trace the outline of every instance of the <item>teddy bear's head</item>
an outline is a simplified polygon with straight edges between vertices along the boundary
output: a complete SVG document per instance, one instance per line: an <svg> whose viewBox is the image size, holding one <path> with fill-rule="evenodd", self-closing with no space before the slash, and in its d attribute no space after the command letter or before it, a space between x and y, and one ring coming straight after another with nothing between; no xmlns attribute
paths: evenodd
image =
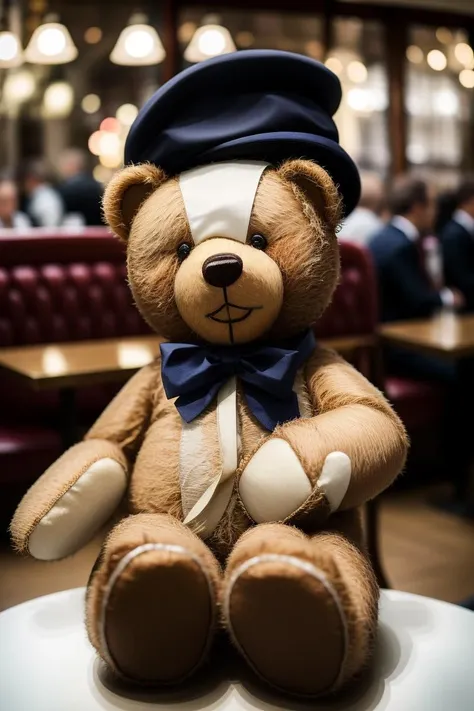
<svg viewBox="0 0 474 711"><path fill-rule="evenodd" d="M205 193L197 194L183 175L168 179L162 170L150 164L126 167L108 184L104 199L104 210L107 221L116 234L127 242L127 260L130 285L139 310L155 331L169 340L176 341L199 339L215 344L247 343L260 338L279 339L291 336L311 326L327 307L337 282L339 273L339 258L335 230L340 218L340 198L333 182L323 168L308 160L288 160L277 169L267 165L259 172L248 209L249 214L242 224L238 196L234 194L229 217L226 202L213 204L213 224L209 224L208 214L198 214L206 209L206 201L214 198ZM218 193L226 173L216 173L214 184ZM212 181L203 187L212 193Z"/></svg>

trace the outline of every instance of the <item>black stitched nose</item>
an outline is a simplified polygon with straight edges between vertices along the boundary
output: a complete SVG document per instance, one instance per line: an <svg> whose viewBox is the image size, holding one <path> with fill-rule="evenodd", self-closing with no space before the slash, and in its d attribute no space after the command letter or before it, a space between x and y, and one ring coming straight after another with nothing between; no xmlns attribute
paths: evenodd
<svg viewBox="0 0 474 711"><path fill-rule="evenodd" d="M234 283L241 276L243 269L243 264L241 259L237 255L229 253L224 253L213 255L205 260L202 269L203 276L207 283L213 286L222 288L227 287Z"/></svg>

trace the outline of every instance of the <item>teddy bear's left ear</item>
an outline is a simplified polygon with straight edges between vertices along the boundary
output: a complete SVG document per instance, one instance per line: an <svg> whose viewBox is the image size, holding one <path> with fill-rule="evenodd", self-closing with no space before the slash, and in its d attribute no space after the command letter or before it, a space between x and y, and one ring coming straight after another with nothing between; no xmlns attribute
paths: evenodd
<svg viewBox="0 0 474 711"><path fill-rule="evenodd" d="M342 218L342 201L335 184L327 172L320 166L309 160L298 159L285 161L277 172L283 179L292 183L300 197L309 202L317 213L324 221L330 229L335 230Z"/></svg>
<svg viewBox="0 0 474 711"><path fill-rule="evenodd" d="M167 179L165 173L158 167L151 164L142 164L126 167L117 173L107 185L103 199L103 211L107 222L117 236L126 242L134 218L140 206L149 195L153 192Z"/></svg>

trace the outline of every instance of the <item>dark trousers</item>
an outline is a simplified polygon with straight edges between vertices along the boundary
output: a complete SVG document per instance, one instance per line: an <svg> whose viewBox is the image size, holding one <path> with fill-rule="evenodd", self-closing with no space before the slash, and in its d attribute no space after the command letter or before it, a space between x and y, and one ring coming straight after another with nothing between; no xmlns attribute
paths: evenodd
<svg viewBox="0 0 474 711"><path fill-rule="evenodd" d="M444 405L442 429L443 435L443 464L448 477L455 485L458 498L464 499L468 482L469 467L474 439L473 420L469 410L474 394L474 360L470 359L458 362L451 362L399 348L391 348L386 350L385 359L388 372L420 380L434 382L444 386L446 393Z"/></svg>

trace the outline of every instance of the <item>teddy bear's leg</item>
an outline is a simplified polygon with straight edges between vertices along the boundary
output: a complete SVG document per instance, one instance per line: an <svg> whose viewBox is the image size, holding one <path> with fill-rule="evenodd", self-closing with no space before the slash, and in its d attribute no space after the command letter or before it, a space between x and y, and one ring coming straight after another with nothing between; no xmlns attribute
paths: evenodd
<svg viewBox="0 0 474 711"><path fill-rule="evenodd" d="M357 674L368 660L375 628L378 591L373 573L363 555L342 534L331 532L321 533L311 539L295 529L279 524L262 524L243 535L230 556L225 578L223 597L224 616L231 636L237 647L256 672L271 685L289 693L314 696L335 691Z"/></svg>
<svg viewBox="0 0 474 711"><path fill-rule="evenodd" d="M104 660L121 676L139 683L174 683L190 675L204 659L212 638L216 620L216 601L219 593L220 577L219 565L206 545L178 521L170 516L154 514L137 514L124 520L113 529L102 550L97 567L89 582L86 606L87 628L90 641Z"/></svg>

